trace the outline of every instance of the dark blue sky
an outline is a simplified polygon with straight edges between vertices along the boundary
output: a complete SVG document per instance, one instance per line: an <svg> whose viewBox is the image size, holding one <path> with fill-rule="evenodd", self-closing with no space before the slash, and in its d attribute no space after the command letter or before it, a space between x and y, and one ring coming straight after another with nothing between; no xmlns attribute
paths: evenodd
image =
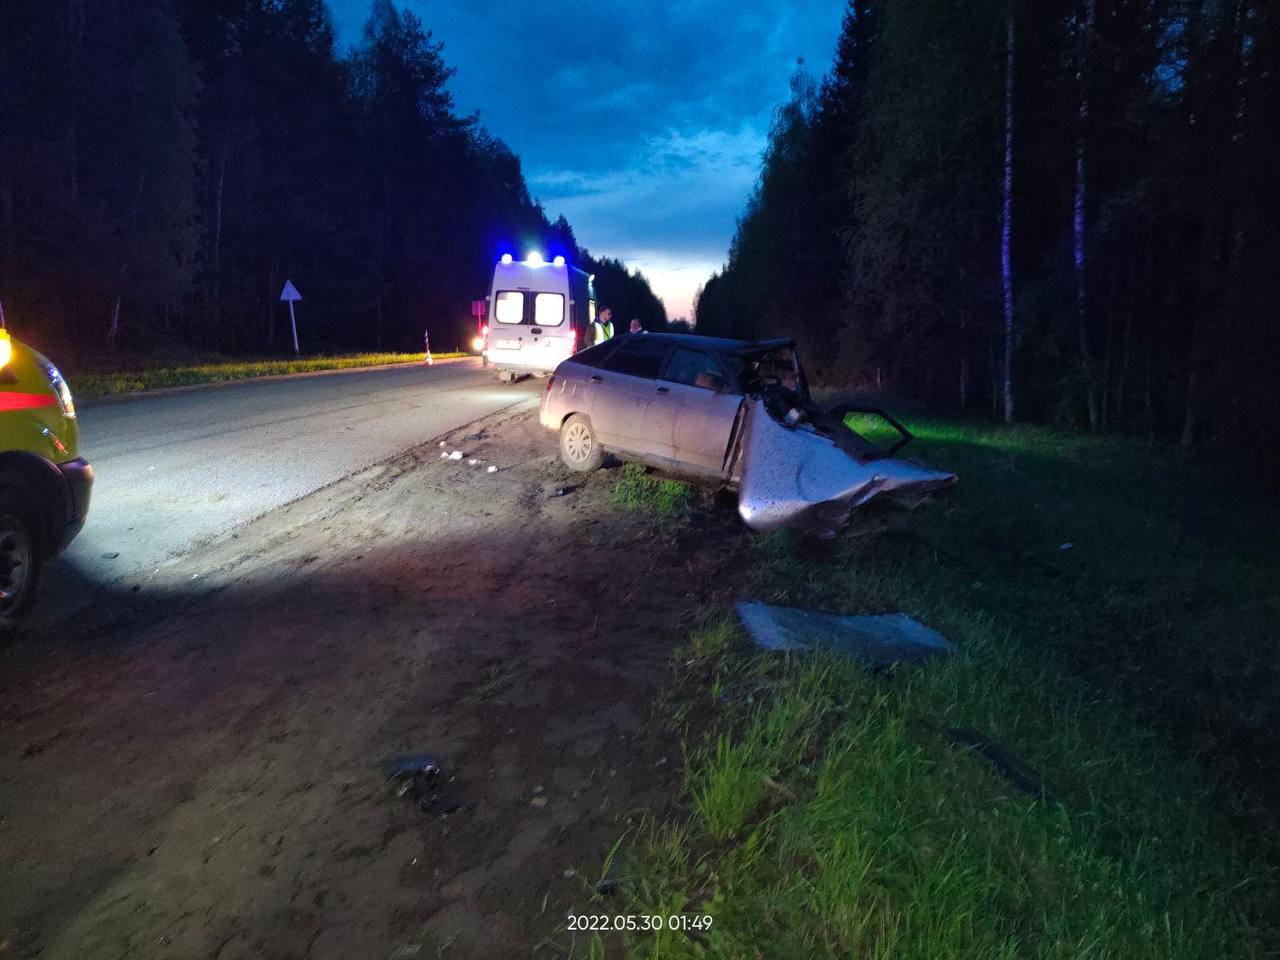
<svg viewBox="0 0 1280 960"><path fill-rule="evenodd" d="M597 253L620 257L647 273L672 316L688 314L694 290L723 262L735 224L756 177L772 111L787 95L789 77L799 56L817 76L831 64L845 0L795 0L779 5L718 0L626 4L608 0L553 4L491 0L398 0L398 7L414 11L443 43L445 60L458 71L450 86L460 112L480 111L481 122L521 157L530 187L553 219L562 212L571 220L580 243ZM367 15L369 0L330 0L342 46L356 43Z"/></svg>

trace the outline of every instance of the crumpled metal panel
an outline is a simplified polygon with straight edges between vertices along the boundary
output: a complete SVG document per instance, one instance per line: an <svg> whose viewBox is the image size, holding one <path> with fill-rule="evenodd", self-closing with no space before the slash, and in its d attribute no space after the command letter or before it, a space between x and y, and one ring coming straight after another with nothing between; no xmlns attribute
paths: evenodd
<svg viewBox="0 0 1280 960"><path fill-rule="evenodd" d="M876 501L909 510L958 482L955 474L934 470L895 458L874 459L859 463L824 435L801 428L789 428L772 419L759 398L748 401L739 476L739 513L746 525L759 533L784 527L804 527L822 535L831 535L847 526L854 511Z"/></svg>

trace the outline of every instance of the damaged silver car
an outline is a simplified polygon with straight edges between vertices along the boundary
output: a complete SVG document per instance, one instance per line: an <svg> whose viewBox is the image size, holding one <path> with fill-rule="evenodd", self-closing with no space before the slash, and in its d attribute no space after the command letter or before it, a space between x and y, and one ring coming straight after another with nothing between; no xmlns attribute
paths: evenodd
<svg viewBox="0 0 1280 960"><path fill-rule="evenodd" d="M906 429L882 411L847 406L825 410L813 403L793 340L783 339L754 342L686 335L641 333L618 337L578 353L559 365L550 379L539 410L542 426L559 432L560 456L569 469L585 472L599 468L609 453L671 474L737 489L742 520L754 531L801 526L823 537L847 528L856 512L887 507L909 510L955 485L956 475L920 466L894 456L912 437ZM845 425L847 414L856 411L876 413L894 428L902 438L885 451Z"/></svg>

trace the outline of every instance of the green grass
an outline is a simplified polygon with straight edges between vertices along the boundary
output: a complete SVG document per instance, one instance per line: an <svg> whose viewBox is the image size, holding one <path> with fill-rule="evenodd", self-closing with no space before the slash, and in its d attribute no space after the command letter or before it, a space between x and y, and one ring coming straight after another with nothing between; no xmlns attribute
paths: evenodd
<svg viewBox="0 0 1280 960"><path fill-rule="evenodd" d="M613 486L613 502L629 509L651 513L667 519L677 519L687 515L693 504L693 492L688 484L675 480L663 479L649 475L644 467L633 463L624 464L621 474Z"/></svg>
<svg viewBox="0 0 1280 960"><path fill-rule="evenodd" d="M90 370L68 373L77 397L91 398L173 387L248 379L277 375L374 366L388 364L423 362L423 353L366 353L347 355L310 357L288 360L223 361L167 366L144 366L116 371ZM462 353L432 354L437 359L466 356Z"/></svg>
<svg viewBox="0 0 1280 960"><path fill-rule="evenodd" d="M1207 958L1259 956L1276 945L1276 838L1259 810L1275 810L1279 687L1275 664L1280 626L1280 517L1211 466L1188 463L1175 450L1128 441L930 421L910 424L920 440L909 452L961 475L955 497L924 509L904 532L824 550L784 534L751 541L753 598L851 613L904 610L946 634L962 651L948 661L876 675L824 656L782 659L755 654L726 610L703 619L682 649L684 716L702 716L686 750L685 820L655 827L628 851L626 912L711 914L715 921L707 934L634 935L627 943L632 957ZM937 729L975 726L1033 765L1062 805L1022 795L972 752L944 743Z"/></svg>

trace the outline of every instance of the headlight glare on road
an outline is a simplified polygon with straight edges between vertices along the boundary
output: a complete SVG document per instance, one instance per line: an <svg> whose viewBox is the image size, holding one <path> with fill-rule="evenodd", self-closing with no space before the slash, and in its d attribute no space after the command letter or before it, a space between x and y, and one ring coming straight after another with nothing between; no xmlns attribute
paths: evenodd
<svg viewBox="0 0 1280 960"><path fill-rule="evenodd" d="M484 339L485 338L478 336L472 339L472 349L478 352L484 351Z"/></svg>
<svg viewBox="0 0 1280 960"><path fill-rule="evenodd" d="M69 386L57 368L51 363L45 363L45 370L48 381L56 396L63 416L70 419L76 416L75 407Z"/></svg>

